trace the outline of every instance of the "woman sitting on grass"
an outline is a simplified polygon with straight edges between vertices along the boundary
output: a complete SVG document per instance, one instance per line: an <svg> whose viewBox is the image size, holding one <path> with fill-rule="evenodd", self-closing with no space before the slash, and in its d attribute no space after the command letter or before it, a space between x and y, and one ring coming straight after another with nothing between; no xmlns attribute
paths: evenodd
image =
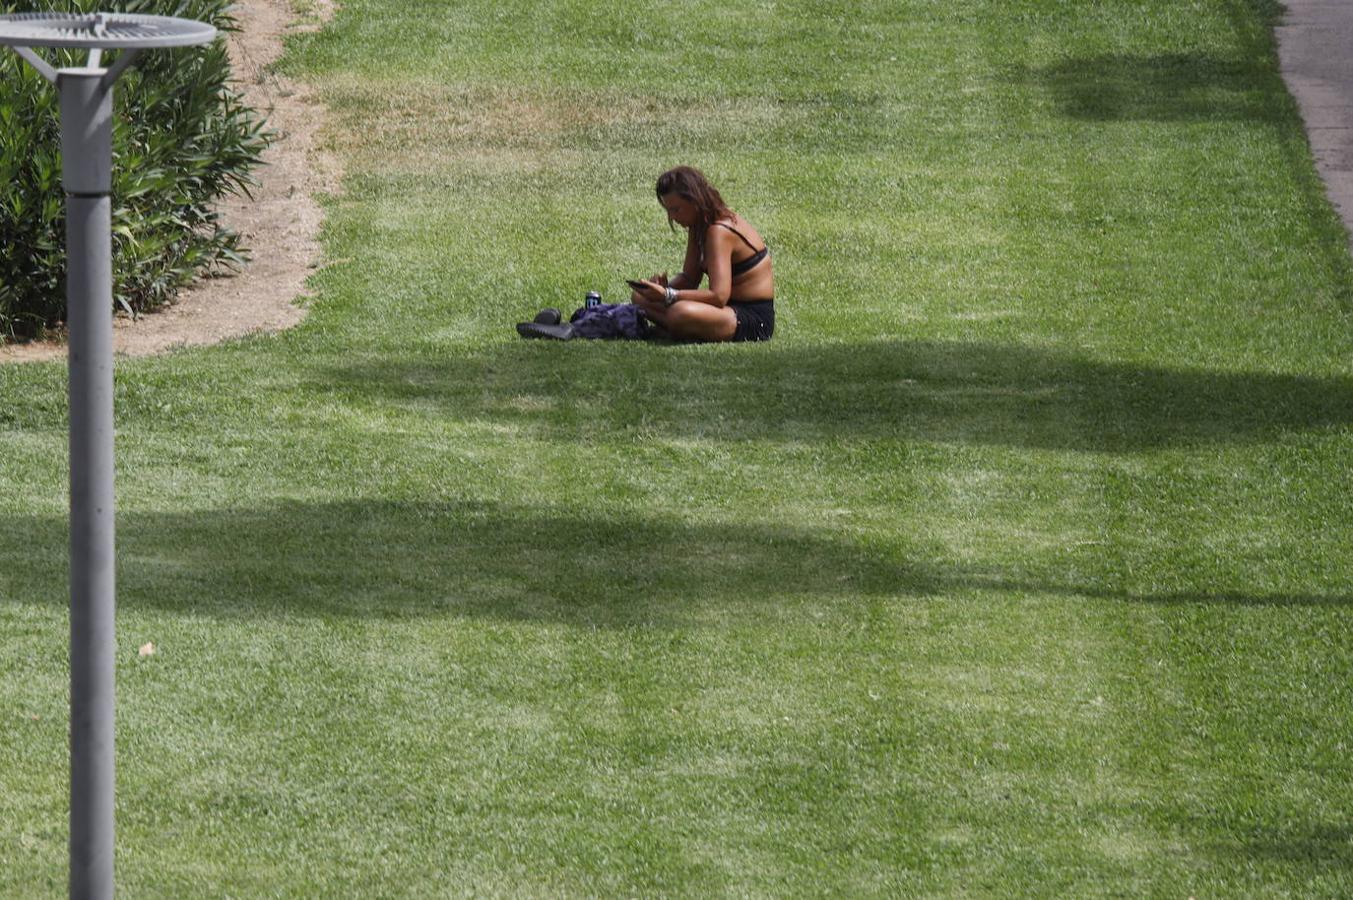
<svg viewBox="0 0 1353 900"><path fill-rule="evenodd" d="M774 331L774 282L771 259L763 238L747 221L727 207L719 193L699 170L681 165L660 175L655 190L669 221L687 229L688 237L683 270L669 280L664 272L640 283L631 297L649 319L677 338L707 341L769 341ZM708 275L708 289L699 288L704 277Z"/></svg>

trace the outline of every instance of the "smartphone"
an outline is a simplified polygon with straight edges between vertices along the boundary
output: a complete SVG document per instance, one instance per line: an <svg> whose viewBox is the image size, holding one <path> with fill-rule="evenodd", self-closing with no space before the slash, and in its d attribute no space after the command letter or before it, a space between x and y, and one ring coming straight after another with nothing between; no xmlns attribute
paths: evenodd
<svg viewBox="0 0 1353 900"><path fill-rule="evenodd" d="M650 287L643 282L629 279L625 279L626 283L632 288L636 290L644 290Z"/></svg>

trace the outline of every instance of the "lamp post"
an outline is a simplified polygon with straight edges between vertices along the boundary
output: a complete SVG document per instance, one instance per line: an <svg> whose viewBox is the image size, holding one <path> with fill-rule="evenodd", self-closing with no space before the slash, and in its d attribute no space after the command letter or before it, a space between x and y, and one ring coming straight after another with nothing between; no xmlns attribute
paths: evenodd
<svg viewBox="0 0 1353 900"><path fill-rule="evenodd" d="M115 649L114 450L111 241L112 90L115 81L143 49L199 45L213 40L217 31L209 24L171 17L109 13L76 14L32 13L0 16L0 46L9 46L58 88L60 103L63 185L67 200L67 293L70 424L70 707L70 896L77 898L113 897L114 823L114 709ZM53 47L89 50L86 67L55 69L31 48ZM120 51L110 68L99 67L103 52Z"/></svg>

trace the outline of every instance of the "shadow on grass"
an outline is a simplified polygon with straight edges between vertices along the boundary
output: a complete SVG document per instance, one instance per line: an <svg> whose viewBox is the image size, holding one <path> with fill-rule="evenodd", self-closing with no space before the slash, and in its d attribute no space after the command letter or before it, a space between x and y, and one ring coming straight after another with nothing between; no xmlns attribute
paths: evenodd
<svg viewBox="0 0 1353 900"><path fill-rule="evenodd" d="M1092 121L1142 120L1147 121L1235 120L1282 121L1294 115L1275 70L1251 60L1230 60L1204 54L1168 54L1154 55L1108 54L1067 60L1042 68L1018 71L1020 78L1043 87L1056 101L1063 114L1071 118Z"/></svg>
<svg viewBox="0 0 1353 900"><path fill-rule="evenodd" d="M1318 862L1326 864L1336 864L1348 870L1353 866L1353 828L1346 824L1311 824L1252 837L1242 845L1247 858L1278 860L1291 863Z"/></svg>
<svg viewBox="0 0 1353 900"><path fill-rule="evenodd" d="M485 420L548 437L575 437L581 423L599 432L622 433L629 429L678 437L782 441L871 438L1086 451L1132 451L1174 446L1263 441L1281 434L1353 425L1353 378L1163 368L1101 362L1055 351L1008 345L890 340L863 344L652 348L644 345L587 343L502 345L471 355L443 358L384 355L321 368L311 390L346 395L352 402L402 406L454 421Z"/></svg>
<svg viewBox="0 0 1353 900"><path fill-rule="evenodd" d="M738 527L736 531L635 516L602 519L486 504L369 501L282 504L270 508L161 514L118 514L119 607L149 606L230 618L307 615L399 618L443 614L521 621L541 620L602 627L670 626L756 617L809 596L855 601L877 595L926 595L938 587L933 574L904 560L873 553L849 541L794 528ZM32 557L35 547L47 548L49 560L65 548L66 521L49 517L7 522L0 526L0 564ZM0 597L30 603L66 603L65 565L37 569L0 575Z"/></svg>
<svg viewBox="0 0 1353 900"><path fill-rule="evenodd" d="M118 516L119 604L122 609L154 608L224 619L310 616L399 619L440 615L609 628L716 627L802 616L804 602L819 611L837 604L861 605L877 599L918 599L977 592L1063 596L1069 600L1187 604L1348 606L1353 597L1304 594L1185 593L1151 596L1057 578L1004 577L995 566L944 567L894 548L881 548L823 530L769 526L721 528L634 515L597 519L489 504L372 502L286 503L269 508ZM65 520L33 517L0 526L0 600L53 606L66 604ZM44 548L48 563L22 572L9 561L33 559L34 548Z"/></svg>

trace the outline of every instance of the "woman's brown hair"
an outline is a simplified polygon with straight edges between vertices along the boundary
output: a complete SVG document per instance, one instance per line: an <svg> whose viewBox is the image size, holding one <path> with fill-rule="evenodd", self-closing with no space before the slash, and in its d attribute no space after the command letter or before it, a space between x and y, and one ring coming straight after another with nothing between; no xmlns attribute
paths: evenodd
<svg viewBox="0 0 1353 900"><path fill-rule="evenodd" d="M732 217L733 213L726 205L719 193L699 170L689 166L677 166L659 176L656 186L656 193L659 199L665 195L674 193L692 203L698 208L703 224L702 233L721 218Z"/></svg>

